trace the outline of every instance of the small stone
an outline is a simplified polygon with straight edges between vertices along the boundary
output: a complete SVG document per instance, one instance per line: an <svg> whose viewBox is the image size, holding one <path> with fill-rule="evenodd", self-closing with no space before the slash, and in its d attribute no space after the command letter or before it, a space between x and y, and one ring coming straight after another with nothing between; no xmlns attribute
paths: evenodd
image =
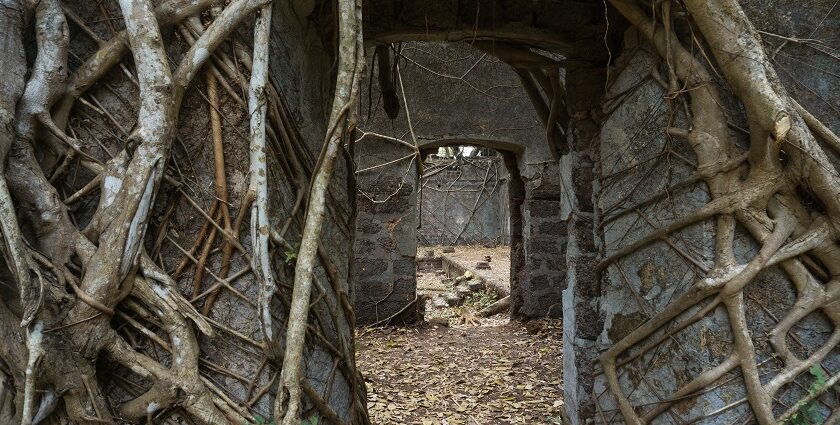
<svg viewBox="0 0 840 425"><path fill-rule="evenodd" d="M444 299L447 305L451 307L456 306L461 304L463 300L462 299L459 295L453 293L449 293L444 296Z"/></svg>
<svg viewBox="0 0 840 425"><path fill-rule="evenodd" d="M442 252L445 253L453 253L455 252L455 248L451 246L446 246L442 248Z"/></svg>
<svg viewBox="0 0 840 425"><path fill-rule="evenodd" d="M491 267L488 262L484 261L480 262L477 262L475 268L481 270L487 270L491 269Z"/></svg>
<svg viewBox="0 0 840 425"><path fill-rule="evenodd" d="M481 280L477 279L473 279L466 282L465 282L468 286L471 291L477 291L483 289L485 285L484 284Z"/></svg>
<svg viewBox="0 0 840 425"><path fill-rule="evenodd" d="M445 308L449 306L447 302L447 301L440 297L436 297L433 302L433 304L436 309L440 309Z"/></svg>

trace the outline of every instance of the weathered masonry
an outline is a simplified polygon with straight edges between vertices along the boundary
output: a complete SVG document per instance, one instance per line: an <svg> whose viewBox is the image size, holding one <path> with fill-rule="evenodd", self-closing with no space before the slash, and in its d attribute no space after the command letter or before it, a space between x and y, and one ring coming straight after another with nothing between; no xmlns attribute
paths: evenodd
<svg viewBox="0 0 840 425"><path fill-rule="evenodd" d="M736 346L725 306L701 303L683 313L690 323L684 328L657 330L618 359L616 380L612 384L599 361L602 354L633 333L709 273L715 262L715 222L704 220L627 252L656 229L675 223L704 207L711 199L707 185L696 178L698 158L687 140L662 131L667 127L690 128L691 105L673 103L666 65L646 38L609 9L610 28L606 30L604 5L597 2L565 2L506 11L475 23L470 16L475 8L403 2L399 10L389 9L389 2L369 2L384 10L368 15L368 43L373 46L403 42L377 52L366 97L355 152L359 170L396 160L395 164L358 174L358 186L366 195L358 196L356 307L361 321L389 316L414 299L413 264L419 229L417 192L420 160L441 147L467 145L493 148L502 154L508 178L509 236L512 247L513 317L556 316L564 319L564 380L566 409L572 423L622 423L630 406L651 423L678 423L711 415L704 423L727 423L752 415L744 377L730 364ZM791 95L836 133L840 127L838 80L823 73L837 67L823 46L794 43L767 35L782 82ZM796 287L779 267L763 271L745 290L745 323L753 339L759 373L768 375L780 367L767 336L798 300ZM830 2L818 2L808 12L787 1L768 7L758 0L741 3L759 30L770 33L828 35L840 19ZM801 358L821 354L823 375L840 371L840 352L831 344L837 333L831 318L816 310L791 327L789 346ZM742 150L748 148L747 123L731 92L723 92L723 107L732 118L728 132ZM807 391L812 376L805 370L779 392L773 410L779 417ZM739 225L735 230L734 252L737 262L744 264L756 255L756 238ZM696 384L710 369L725 374L719 384L684 401L668 400ZM562 114L552 135L545 126L553 101L545 94L553 88L563 89ZM526 46L544 60L554 61L562 86L553 86L551 65L521 51L511 53L509 45ZM822 399L812 409L825 419L836 406ZM381 61L384 54L392 76L398 60L401 78L382 78ZM371 249L382 262L366 266ZM677 27L678 34L689 35L690 28ZM531 23L527 28L518 27L511 21ZM549 42L538 34L554 33Z"/></svg>
<svg viewBox="0 0 840 425"><path fill-rule="evenodd" d="M306 0L150 0L146 1L0 0L0 226L3 235L0 297L0 423L168 422L179 416L189 423L249 423L272 417L275 421L368 424L365 381L355 366L354 331L358 323L415 321L417 243L509 243L511 247L511 313L513 318L556 317L563 321L563 392L569 424L840 423L840 76L836 43L840 4L837 0ZM423 184L448 176L434 174L438 148L466 146L498 153L485 168L480 157L455 158L452 167L473 167L485 190L437 221L464 221L460 227L434 228L425 208Z"/></svg>
<svg viewBox="0 0 840 425"><path fill-rule="evenodd" d="M433 244L506 242L511 243L515 274L512 285L515 315L532 317L561 314L561 294L566 280L563 272L565 224L558 213L561 209L561 186L551 147L544 142L544 130L527 97L519 86L519 79L509 66L487 54L463 45L448 45L437 43L408 43L401 53L410 59L401 66L402 80L413 128L409 131L406 119L389 120L381 108L372 109L371 118L360 123L360 138L356 143L358 207L356 242L357 276L356 306L360 321L377 321L398 311L414 298L416 241ZM439 147L463 145L494 149L500 155L481 168L469 165L462 165L475 181L500 175L503 180L496 188L494 183L482 184L490 201L480 205L489 217L470 217L472 204L444 212L446 195L433 185L418 192L421 182L417 168L420 158L437 154ZM416 158L407 146L382 139L408 134L412 129L421 153ZM441 222L447 214L462 215L463 224ZM464 80L440 78L436 73L441 70L449 75L464 75ZM378 105L378 81L373 81L372 103ZM493 232L478 227L497 225L501 222L504 228ZM446 176L445 171L422 182L439 181ZM371 168L396 160L400 161L386 167ZM481 198L469 198L478 209ZM412 320L413 309L402 320ZM478 161L482 159L465 158L460 161ZM452 94L441 99L440 93ZM491 206L496 201L501 207Z"/></svg>
<svg viewBox="0 0 840 425"><path fill-rule="evenodd" d="M508 175L502 156L491 150L474 148L465 156L447 156L429 155L423 163L424 168L419 180L417 241L422 246L465 245L509 245Z"/></svg>

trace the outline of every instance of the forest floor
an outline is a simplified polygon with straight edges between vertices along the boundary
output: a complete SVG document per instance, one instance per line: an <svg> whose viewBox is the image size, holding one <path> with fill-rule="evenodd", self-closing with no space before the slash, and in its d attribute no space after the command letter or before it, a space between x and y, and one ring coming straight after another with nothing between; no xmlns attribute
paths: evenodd
<svg viewBox="0 0 840 425"><path fill-rule="evenodd" d="M446 307L429 302L426 306L426 323L411 327L362 328L357 334L357 365L365 376L368 393L368 406L373 424L466 425L525 424L560 424L562 400L562 326L559 320L543 319L523 323L508 320L508 312L486 318L478 317L476 312L496 299L493 295L483 290L468 297L462 306ZM418 277L418 289L446 290L445 278L431 273L420 273Z"/></svg>

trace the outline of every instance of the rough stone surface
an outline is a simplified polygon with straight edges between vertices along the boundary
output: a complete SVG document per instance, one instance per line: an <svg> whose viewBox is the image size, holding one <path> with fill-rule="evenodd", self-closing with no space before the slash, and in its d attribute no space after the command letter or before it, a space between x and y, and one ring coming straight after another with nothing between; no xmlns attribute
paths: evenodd
<svg viewBox="0 0 840 425"><path fill-rule="evenodd" d="M355 246L356 278L357 286L355 303L358 321L365 323L377 322L391 316L405 307L408 302L413 302L416 291L416 271L415 258L416 248L414 234L415 223L414 204L416 197L412 188L404 185L400 188L398 183L393 182L391 187L383 185L378 187L389 193L373 192L369 194L370 198L363 196L357 197L358 222L364 224L357 227ZM393 322L414 322L417 318L414 309L408 309ZM386 197L393 194L387 202L378 202L380 197Z"/></svg>
<svg viewBox="0 0 840 425"><path fill-rule="evenodd" d="M596 211L593 203L599 193L599 183L595 177L598 164L596 157L600 151L598 128L600 101L603 95L606 70L602 67L586 65L568 69L565 82L570 89L568 101L571 118L568 131L573 150L561 160L560 181L564 189L561 215L564 221L566 238L565 255L561 262L566 269L566 278L560 306L553 306L550 311L562 310L564 337L564 350L563 365L564 399L569 419L575 424L594 416L592 386L594 375L592 366L596 360L595 341L601 320L596 310L597 300L600 285L594 270L599 258L600 235L595 226Z"/></svg>
<svg viewBox="0 0 840 425"><path fill-rule="evenodd" d="M501 157L476 156L463 158L431 158L424 162L424 174L420 180L420 222L417 231L417 242L423 246L454 245L509 245L508 201L507 174Z"/></svg>
<svg viewBox="0 0 840 425"><path fill-rule="evenodd" d="M657 228L684 217L710 200L705 183L677 192L664 200L614 220L610 217L656 192L687 178L694 172L692 149L684 141L666 139L661 129L667 126L686 127L685 117L677 113L670 124L667 104L662 87L647 76L658 60L632 30L626 35L624 51L613 69L620 70L611 82L603 109L609 112L600 129L600 191L595 198L599 222L606 222L601 232L604 256L630 244ZM594 312L600 330L588 335L578 332L584 343L566 346L564 380L567 387L565 403L579 406L568 410L575 424L596 417L583 400L588 391L578 391L579 399L572 399L575 390L569 388L572 357L601 352L620 340L677 297L712 264L714 225L704 221L671 235L667 240L649 245L613 264L603 272L600 291L570 294L566 311L573 311L579 322L586 311L580 301L596 299ZM619 369L620 385L634 406L649 406L663 399L702 372L724 361L733 351L729 320L721 305L713 312L639 359ZM779 318L784 316L795 299L795 289L780 270L772 268L761 273L749 287L746 303L747 324L754 338L760 373L771 376L778 364L765 337ZM794 96L836 128L836 113L825 102L837 101L837 91L820 76L819 68L802 63L780 63L780 75ZM820 29L801 24L825 17L829 5L817 11L804 11L790 4L768 6L760 1L742 2L760 30L804 35ZM725 384L676 405L658 420L691 421L705 416L746 395L739 375ZM831 331L831 326L818 314L809 316L793 329L794 338L808 347L820 347L826 338L817 334ZM578 375L578 389L589 383L597 410L613 415L617 406L607 387L602 374L589 381ZM756 244L742 228L736 231L736 257L743 264L756 254ZM748 415L750 406L742 404L710 418L708 423L732 423ZM789 45L778 57L801 54L818 62L823 60L800 46ZM794 390L780 392L777 408L794 403L803 393ZM741 116L733 99L725 99L725 105L736 119ZM564 325L568 345L570 328L577 326L567 318ZM800 376L799 386L808 388L808 376ZM840 361L835 355L824 362L833 366ZM779 46L780 40L771 39L770 45ZM673 160L657 159L663 153Z"/></svg>
<svg viewBox="0 0 840 425"><path fill-rule="evenodd" d="M533 132L498 136L473 124L468 115L480 110L452 85L475 82L452 71L434 85L442 90L415 91L415 82L409 83L407 91L421 149L472 140L481 145L510 150L505 162L512 175L510 190L510 228L512 275L511 299L513 315L562 315L564 324L564 393L566 409L573 424L598 422L599 412L618 422L614 402L596 368L598 354L634 330L686 289L711 264L713 227L709 222L691 226L622 259L598 276L594 270L601 259L661 226L683 217L708 201L707 189L702 183L616 220L612 216L647 196L690 176L694 171L692 149L682 141L665 139L661 128L670 125L687 129L686 117L677 112L670 117L662 87L648 75L658 60L631 31L611 58L609 77L605 61L591 60L570 65L565 75L568 98L570 151L559 159L544 149L538 123L530 122ZM836 68L836 58L807 43L789 42L773 35L828 40L839 23L833 1L815 1L806 8L793 1L748 0L739 2L763 34L781 78L791 94L836 132L840 123L838 80L825 71ZM727 316L719 309L675 337L663 350L656 350L622 370L620 383L636 406L653 404L732 352ZM380 12L367 18L379 26L369 34L374 43L398 39L457 39L463 10L429 9L410 1L399 11L387 7ZM754 336L765 335L795 299L792 287L778 270L768 270L753 282L755 298L747 303L748 324ZM743 386L735 381L673 408L675 422L696 418L743 397ZM818 314L803 321L796 337L817 347L830 329ZM739 229L737 243L739 262L754 254L755 244ZM774 367L766 340L756 337L762 371ZM741 405L713 419L714 423L730 423L744 415L749 407ZM488 118L505 115L487 95L479 98ZM477 30L502 28L520 15L484 21ZM732 112L734 124L746 127L736 101L726 97L724 106ZM442 73L429 72L443 68L427 67L415 81L426 87ZM403 136L409 133L403 122L376 127ZM623 35L622 19L610 19L617 39ZM441 52L437 47L424 49L426 64ZM449 16L428 27L428 16ZM797 395L795 390L782 396L782 402L789 403ZM403 77L409 74L418 57L405 65ZM582 11L602 4L579 2ZM531 108L503 110L514 115ZM408 52L417 54L418 45L410 45Z"/></svg>

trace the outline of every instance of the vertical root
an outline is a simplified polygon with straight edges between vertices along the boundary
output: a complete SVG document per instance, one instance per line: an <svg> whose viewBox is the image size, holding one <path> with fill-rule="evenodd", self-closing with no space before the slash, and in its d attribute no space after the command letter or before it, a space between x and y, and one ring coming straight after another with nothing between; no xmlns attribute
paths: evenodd
<svg viewBox="0 0 840 425"><path fill-rule="evenodd" d="M286 336L286 345L277 399L274 409L275 417L285 425L297 425L300 421L301 393L300 386L302 361L314 269L321 228L326 214L326 199L329 182L345 131L343 121L354 106L358 92L358 81L361 76L363 65L363 49L360 45L360 6L355 0L339 0L337 9L339 25L339 58L335 92L325 141L326 145L312 181L300 249L297 257L293 291ZM288 394L288 404L283 399L282 394Z"/></svg>
<svg viewBox="0 0 840 425"><path fill-rule="evenodd" d="M271 23L271 4L263 7L255 26L254 41L254 50L248 98L248 108L250 119L250 179L248 199L254 199L251 203L251 242L253 249L253 263L252 268L260 285L258 305L260 319L263 335L269 347L274 347L277 342L273 325L271 302L276 289L270 251L269 241L271 224L268 219L269 215L267 210L269 205L268 193L268 174L266 144L266 86L268 75L269 38Z"/></svg>

